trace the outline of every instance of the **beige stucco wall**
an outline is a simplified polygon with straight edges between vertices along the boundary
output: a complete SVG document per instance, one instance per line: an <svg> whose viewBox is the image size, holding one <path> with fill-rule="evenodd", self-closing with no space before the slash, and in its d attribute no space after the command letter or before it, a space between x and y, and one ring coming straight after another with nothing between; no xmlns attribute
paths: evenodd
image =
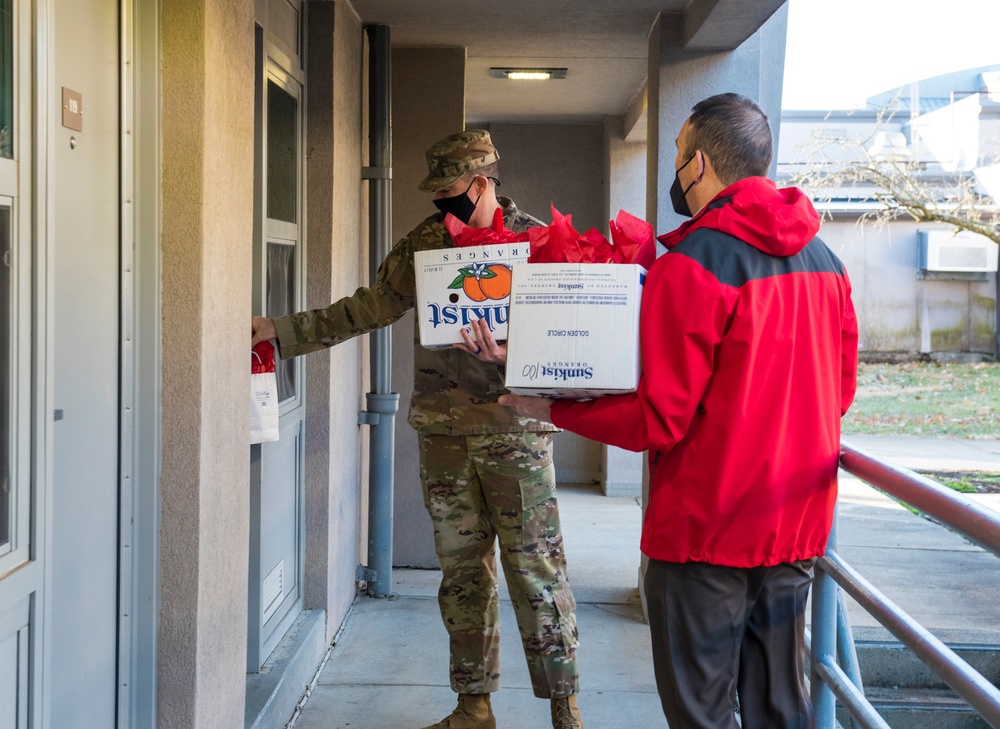
<svg viewBox="0 0 1000 729"><path fill-rule="evenodd" d="M308 58L307 119L307 251L306 308L320 308L352 292L367 281L367 231L362 206L361 159L363 130L362 97L363 34L359 18L348 2L312 2L307 5ZM327 639L332 640L355 596L355 567L358 563L361 489L360 431L356 420L361 401L363 338L355 338L333 348L308 355L306 373L307 410L305 430L305 609L327 609Z"/></svg>
<svg viewBox="0 0 1000 729"><path fill-rule="evenodd" d="M253 114L248 112L247 90L253 88L254 6L238 0L187 0L162 4L162 320L162 520L160 541L161 597L158 673L158 722L160 727L235 727L243 724L246 649L249 462L245 419L247 388L247 321L250 311L251 252L253 199Z"/></svg>
<svg viewBox="0 0 1000 729"><path fill-rule="evenodd" d="M465 48L393 48L392 53L392 235L395 242L434 211L431 194L416 189L427 172L425 152L435 141L464 128ZM438 564L434 550L432 527L424 506L418 474L419 463L416 434L405 421L412 390L414 316L411 312L393 326L393 389L400 393L400 410L396 420L394 482L394 565L436 568Z"/></svg>
<svg viewBox="0 0 1000 729"><path fill-rule="evenodd" d="M573 227L582 233L594 226L606 234L608 229L606 194L604 130L602 124L527 124L495 123L490 125L491 135L500 153L501 194L511 197L521 209L547 222L551 220L551 205L564 214L572 214ZM603 452L601 445L572 433L564 432L556 435L554 442L554 460L559 482L595 482L601 480Z"/></svg>

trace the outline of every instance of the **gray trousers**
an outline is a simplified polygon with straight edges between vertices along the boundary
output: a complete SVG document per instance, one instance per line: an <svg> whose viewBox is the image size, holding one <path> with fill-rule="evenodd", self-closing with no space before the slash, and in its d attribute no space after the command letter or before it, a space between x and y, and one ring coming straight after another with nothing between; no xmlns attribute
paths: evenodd
<svg viewBox="0 0 1000 729"><path fill-rule="evenodd" d="M670 729L737 729L740 725L735 717L738 693L742 729L813 729L814 719L803 676L805 608L815 560L746 569L699 563L670 563L650 559L644 582L651 634L656 685Z"/></svg>

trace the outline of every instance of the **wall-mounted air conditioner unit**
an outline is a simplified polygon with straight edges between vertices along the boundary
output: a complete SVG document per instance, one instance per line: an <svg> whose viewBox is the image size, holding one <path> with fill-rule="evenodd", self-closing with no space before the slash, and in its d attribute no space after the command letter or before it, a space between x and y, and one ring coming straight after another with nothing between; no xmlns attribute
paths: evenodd
<svg viewBox="0 0 1000 729"><path fill-rule="evenodd" d="M998 253L1000 246L985 237L966 231L955 233L949 230L918 230L918 270L929 272L986 273L998 271Z"/></svg>

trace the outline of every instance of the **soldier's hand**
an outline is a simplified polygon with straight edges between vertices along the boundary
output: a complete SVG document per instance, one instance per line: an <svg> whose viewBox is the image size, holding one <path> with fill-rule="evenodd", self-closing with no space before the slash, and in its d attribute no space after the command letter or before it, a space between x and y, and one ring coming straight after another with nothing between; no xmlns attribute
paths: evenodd
<svg viewBox="0 0 1000 729"><path fill-rule="evenodd" d="M513 394L505 394L499 398L499 403L505 406L514 408L520 416L534 419L545 422L551 422L551 409L552 401L546 398L538 397L531 397Z"/></svg>
<svg viewBox="0 0 1000 729"><path fill-rule="evenodd" d="M277 339L277 334L273 319L262 317L252 317L252 338L251 347L262 341Z"/></svg>
<svg viewBox="0 0 1000 729"><path fill-rule="evenodd" d="M454 346L474 356L481 361L501 365L506 364L507 354L507 348L506 343L497 343L485 319L478 319L471 322L469 326L461 329L461 334L464 340L464 344L455 344Z"/></svg>

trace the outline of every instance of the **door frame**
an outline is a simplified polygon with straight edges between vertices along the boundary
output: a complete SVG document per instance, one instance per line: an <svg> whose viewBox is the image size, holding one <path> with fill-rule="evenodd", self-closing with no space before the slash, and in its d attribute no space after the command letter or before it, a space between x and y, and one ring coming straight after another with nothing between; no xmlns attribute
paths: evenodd
<svg viewBox="0 0 1000 729"><path fill-rule="evenodd" d="M157 675L159 584L161 370L160 233L160 0L119 0L120 12L121 271L119 492L120 496L119 566L118 728L155 729L157 722Z"/></svg>
<svg viewBox="0 0 1000 729"><path fill-rule="evenodd" d="M305 142L306 136L305 81L299 37L283 39L269 27L273 5L282 4L283 11L275 16L287 18L285 14L291 6L301 13L299 0L256 0L254 196L255 200L251 304L254 315L272 316L272 312L266 312L268 243L272 239L290 239L295 228L295 311L304 308L307 251L306 230ZM301 357L284 363L294 368L295 395L279 404L281 442L253 445L250 450L250 526L248 583L247 674L257 673L303 608L305 567L305 495L304 491L306 367ZM262 462L268 452L285 445L289 439L296 439L295 509L296 591L283 599L265 623L262 590L263 568L261 564L262 490ZM267 212L267 99L269 83L273 83L297 100L296 223L287 225L270 221ZM278 25L288 31L291 26L286 23Z"/></svg>

